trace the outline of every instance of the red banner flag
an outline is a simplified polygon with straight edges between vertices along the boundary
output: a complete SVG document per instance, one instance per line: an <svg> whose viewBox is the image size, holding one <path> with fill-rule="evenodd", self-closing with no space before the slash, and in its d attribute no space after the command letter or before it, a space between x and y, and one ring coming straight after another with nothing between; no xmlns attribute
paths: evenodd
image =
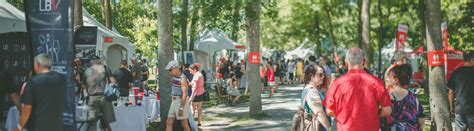
<svg viewBox="0 0 474 131"><path fill-rule="evenodd" d="M399 24L398 27L398 29L396 41L396 51L400 50L400 49L404 50L403 49L405 46L405 42L407 38L408 25L407 27L407 25Z"/></svg>
<svg viewBox="0 0 474 131"><path fill-rule="evenodd" d="M447 22L443 22L441 25L442 34L443 48L445 49L449 49L449 43L448 39L449 41L448 32L448 26Z"/></svg>

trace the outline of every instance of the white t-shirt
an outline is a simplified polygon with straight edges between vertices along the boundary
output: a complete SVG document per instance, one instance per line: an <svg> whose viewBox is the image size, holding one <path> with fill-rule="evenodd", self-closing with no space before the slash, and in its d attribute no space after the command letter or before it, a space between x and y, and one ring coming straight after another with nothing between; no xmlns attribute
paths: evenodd
<svg viewBox="0 0 474 131"><path fill-rule="evenodd" d="M293 62L289 62L288 67L288 72L293 73L295 70L295 63Z"/></svg>

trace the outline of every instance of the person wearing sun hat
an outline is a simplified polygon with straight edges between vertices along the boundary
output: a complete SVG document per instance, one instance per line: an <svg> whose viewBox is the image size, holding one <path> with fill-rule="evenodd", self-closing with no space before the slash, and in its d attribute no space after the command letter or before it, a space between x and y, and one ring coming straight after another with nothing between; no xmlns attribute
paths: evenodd
<svg viewBox="0 0 474 131"><path fill-rule="evenodd" d="M190 110L188 98L187 93L188 89L188 81L186 77L182 72L180 69L180 65L178 61L174 60L169 62L165 68L170 74L173 78L172 79L171 94L172 102L168 113L168 117L166 121L166 130L168 131L172 131L173 129L173 124L175 120L182 120L181 122L182 126L185 131L190 131L189 122L185 119L188 119L188 112L190 112Z"/></svg>

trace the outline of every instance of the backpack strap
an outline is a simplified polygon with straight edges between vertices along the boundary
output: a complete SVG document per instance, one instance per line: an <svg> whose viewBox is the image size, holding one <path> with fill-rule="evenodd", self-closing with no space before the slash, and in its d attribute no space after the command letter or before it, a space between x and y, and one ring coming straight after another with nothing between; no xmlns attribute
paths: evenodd
<svg viewBox="0 0 474 131"><path fill-rule="evenodd" d="M390 95L394 98L392 99L396 101L397 100L395 95L393 94L395 93L390 93Z"/></svg>
<svg viewBox="0 0 474 131"><path fill-rule="evenodd" d="M103 65L104 70L107 83L108 84L112 83L111 82L110 78L111 74L110 74L106 65Z"/></svg>

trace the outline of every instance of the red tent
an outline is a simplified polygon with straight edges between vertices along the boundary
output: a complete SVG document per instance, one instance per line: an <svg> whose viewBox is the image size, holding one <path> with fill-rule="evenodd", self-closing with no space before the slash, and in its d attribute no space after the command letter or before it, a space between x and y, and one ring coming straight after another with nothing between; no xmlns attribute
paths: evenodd
<svg viewBox="0 0 474 131"><path fill-rule="evenodd" d="M464 65L463 54L461 51L458 51L451 48L449 48L446 50L445 57L445 64L446 78L448 81L453 71L457 68L463 65Z"/></svg>

